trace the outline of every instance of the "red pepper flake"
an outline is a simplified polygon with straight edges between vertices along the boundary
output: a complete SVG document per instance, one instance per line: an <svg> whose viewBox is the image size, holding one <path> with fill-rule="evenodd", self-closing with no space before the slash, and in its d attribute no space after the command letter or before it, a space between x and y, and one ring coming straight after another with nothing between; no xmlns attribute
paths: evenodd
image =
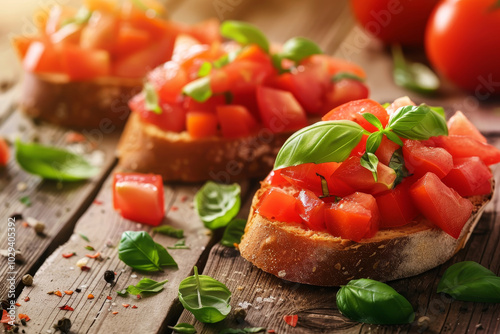
<svg viewBox="0 0 500 334"><path fill-rule="evenodd" d="M100 252L98 252L92 255L90 254L86 254L86 257L94 259L98 258L100 256Z"/></svg>
<svg viewBox="0 0 500 334"><path fill-rule="evenodd" d="M66 134L65 139L66 143L78 143L86 141L86 139L83 134L76 132L72 131L67 133Z"/></svg>
<svg viewBox="0 0 500 334"><path fill-rule="evenodd" d="M115 315L118 314L118 311L114 311L114 312L111 313Z"/></svg>
<svg viewBox="0 0 500 334"><path fill-rule="evenodd" d="M180 197L180 201L183 202L185 202L188 198L188 196L187 195L183 195Z"/></svg>
<svg viewBox="0 0 500 334"><path fill-rule="evenodd" d="M75 255L77 254L75 252L71 252L69 253L64 253L61 255L65 258L70 258Z"/></svg>
<svg viewBox="0 0 500 334"><path fill-rule="evenodd" d="M102 201L95 199L93 202L93 204L97 205L101 205L104 203Z"/></svg>
<svg viewBox="0 0 500 334"><path fill-rule="evenodd" d="M111 296L107 296L106 299L111 300L112 300L112 297Z"/></svg>
<svg viewBox="0 0 500 334"><path fill-rule="evenodd" d="M1 323L7 324L12 321L11 320L11 319L7 311L3 310L2 311L2 316L0 322Z"/></svg>
<svg viewBox="0 0 500 334"><path fill-rule="evenodd" d="M19 303L15 303L15 306L20 307L22 305Z"/></svg>
<svg viewBox="0 0 500 334"><path fill-rule="evenodd" d="M54 294L60 297L62 297L62 295L61 291L58 290L54 292Z"/></svg>
<svg viewBox="0 0 500 334"><path fill-rule="evenodd" d="M133 304L132 309L137 309L137 307L138 306L134 305Z"/></svg>
<svg viewBox="0 0 500 334"><path fill-rule="evenodd" d="M270 333L275 333L275 330L273 329L271 329L266 332Z"/></svg>
<svg viewBox="0 0 500 334"><path fill-rule="evenodd" d="M296 327L298 319L298 315L285 315L284 317L283 315L283 320L289 325L293 327Z"/></svg>
<svg viewBox="0 0 500 334"><path fill-rule="evenodd" d="M89 294L87 298L90 299L94 299L95 298L93 294Z"/></svg>
<svg viewBox="0 0 500 334"><path fill-rule="evenodd" d="M21 227L28 228L29 226L29 224L28 223L24 221L21 225L23 226Z"/></svg>
<svg viewBox="0 0 500 334"><path fill-rule="evenodd" d="M26 314L19 314L18 316L20 320L24 319L26 322L30 321L30 317Z"/></svg>
<svg viewBox="0 0 500 334"><path fill-rule="evenodd" d="M74 292L70 290L67 290L63 292L67 295L72 295Z"/></svg>
<svg viewBox="0 0 500 334"><path fill-rule="evenodd" d="M84 266L80 267L81 271L90 271L91 268L87 266Z"/></svg>
<svg viewBox="0 0 500 334"><path fill-rule="evenodd" d="M171 211L178 211L179 208L176 206L172 206L170 210Z"/></svg>
<svg viewBox="0 0 500 334"><path fill-rule="evenodd" d="M130 305L131 304L122 304L123 307L128 308Z"/></svg>
<svg viewBox="0 0 500 334"><path fill-rule="evenodd" d="M71 307L67 305L65 305L61 307L58 307L62 310L70 311L74 311L75 310Z"/></svg>
<svg viewBox="0 0 500 334"><path fill-rule="evenodd" d="M30 301L30 297L28 296L26 297L25 297L24 301L26 302Z"/></svg>
<svg viewBox="0 0 500 334"><path fill-rule="evenodd" d="M135 296L138 298L136 299L140 299L143 297L139 294Z"/></svg>

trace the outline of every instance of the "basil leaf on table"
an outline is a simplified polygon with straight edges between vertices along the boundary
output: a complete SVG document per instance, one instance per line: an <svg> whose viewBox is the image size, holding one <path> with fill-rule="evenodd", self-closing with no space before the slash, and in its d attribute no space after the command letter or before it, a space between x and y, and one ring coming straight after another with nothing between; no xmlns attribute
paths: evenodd
<svg viewBox="0 0 500 334"><path fill-rule="evenodd" d="M210 229L217 229L225 226L236 216L239 211L241 203L240 193L241 191L240 186L236 183L229 185L218 184L212 181L208 181L196 194L194 200L194 205L197 212L205 226Z"/></svg>
<svg viewBox="0 0 500 334"><path fill-rule="evenodd" d="M180 239L184 237L184 231L181 229L177 229L171 226L167 225L161 225L163 226L153 227L152 232L161 234Z"/></svg>
<svg viewBox="0 0 500 334"><path fill-rule="evenodd" d="M396 178L394 182L394 187L400 183L406 177L410 175L408 170L405 165L402 148L401 147L394 151L392 155L388 166L393 169L396 173Z"/></svg>
<svg viewBox="0 0 500 334"><path fill-rule="evenodd" d="M143 293L147 293L151 294L153 293L157 293L163 290L164 284L168 282L168 280L166 280L159 282L156 281L148 278L142 278L135 286L133 285L129 285L126 290L129 293L133 295L138 295Z"/></svg>
<svg viewBox="0 0 500 334"><path fill-rule="evenodd" d="M248 327L246 328L241 328L243 329L235 328L226 328L219 332L219 334L241 334L256 333L260 333L265 331L267 329L263 327Z"/></svg>
<svg viewBox="0 0 500 334"><path fill-rule="evenodd" d="M491 271L477 263L472 261L457 262L446 270L438 285L437 292L439 293L443 292L448 294L454 298L462 301L483 302L500 303L500 278Z"/></svg>
<svg viewBox="0 0 500 334"><path fill-rule="evenodd" d="M297 63L310 56L316 54L322 54L323 52L319 46L311 40L301 37L295 37L290 39L285 42L279 55L281 59L288 59L293 61Z"/></svg>
<svg viewBox="0 0 500 334"><path fill-rule="evenodd" d="M60 148L46 146L35 143L23 143L17 139L15 144L16 152L16 160L22 169L29 173L40 176L45 179L49 179L61 181L81 181L93 177L99 172L99 168L95 167L90 164L82 157Z"/></svg>
<svg viewBox="0 0 500 334"><path fill-rule="evenodd" d="M401 137L417 140L426 140L433 136L448 135L448 129L445 118L443 117L426 105L423 104L419 106L405 106L397 109L391 116L385 130L390 130Z"/></svg>
<svg viewBox="0 0 500 334"><path fill-rule="evenodd" d="M159 257L159 259L158 263L160 267L170 266L175 267L179 267L173 258L163 246L155 242L155 246Z"/></svg>
<svg viewBox="0 0 500 334"><path fill-rule="evenodd" d="M210 76L206 76L197 79L189 83L184 86L182 92L186 95L192 98L198 102L204 102L212 96L212 92L210 84Z"/></svg>
<svg viewBox="0 0 500 334"><path fill-rule="evenodd" d="M162 109L159 105L159 100L158 95L154 87L151 83L147 82L146 82L143 89L145 96L145 106L147 110L152 112L156 114L160 114L162 113Z"/></svg>
<svg viewBox="0 0 500 334"><path fill-rule="evenodd" d="M226 38L231 39L243 45L255 44L259 46L262 50L268 53L269 51L269 43L266 37L258 28L251 24L239 21L225 21L221 24L220 31L221 35Z"/></svg>
<svg viewBox="0 0 500 334"><path fill-rule="evenodd" d="M344 161L350 154L353 148L359 143L364 132L363 128L355 122L344 120L339 120L335 121L320 121L304 128L296 132L289 137L280 150L275 161L274 170L307 163L340 162Z"/></svg>
<svg viewBox="0 0 500 334"><path fill-rule="evenodd" d="M168 326L168 328L173 330L173 333L186 334L193 334L197 333L197 332L194 326L190 324L186 323L180 323L176 325L172 327L173 326Z"/></svg>
<svg viewBox="0 0 500 334"><path fill-rule="evenodd" d="M408 300L398 293L391 287L386 284L370 279L360 279L356 280L352 280L338 291L336 299L338 308L342 314L352 320L365 323L376 324L403 324L413 322L415 315L414 311Z"/></svg>
<svg viewBox="0 0 500 334"><path fill-rule="evenodd" d="M222 245L227 247L234 248L234 244L239 244L244 233L244 231L247 221L246 219L233 219L228 225L225 230L223 236L221 240Z"/></svg>
<svg viewBox="0 0 500 334"><path fill-rule="evenodd" d="M196 265L194 268L194 275L188 277L181 282L179 286L179 299L185 309L191 312L198 321L205 323L214 323L223 320L229 314L231 307L229 303L231 298L231 293L227 287L222 283L206 275L199 275Z"/></svg>
<svg viewBox="0 0 500 334"><path fill-rule="evenodd" d="M190 247L185 244L185 239L180 239L182 240L178 240L173 246L166 247L169 249L190 249Z"/></svg>

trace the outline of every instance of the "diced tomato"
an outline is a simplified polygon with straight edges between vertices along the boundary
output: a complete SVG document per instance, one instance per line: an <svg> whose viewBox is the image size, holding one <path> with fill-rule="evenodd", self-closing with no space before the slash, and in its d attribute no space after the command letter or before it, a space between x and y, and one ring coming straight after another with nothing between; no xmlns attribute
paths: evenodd
<svg viewBox="0 0 500 334"><path fill-rule="evenodd" d="M45 34L49 36L57 31L61 25L64 20L74 17L76 13L76 9L72 7L66 6L55 5L50 8L50 12L48 17L45 23Z"/></svg>
<svg viewBox="0 0 500 334"><path fill-rule="evenodd" d="M299 202L297 206L299 215L303 219L306 226L313 230L321 231L326 229L324 213L325 203L320 199L312 191L306 190L301 190L297 197Z"/></svg>
<svg viewBox="0 0 500 334"><path fill-rule="evenodd" d="M33 41L29 46L26 52L26 54L23 60L23 66L25 70L38 73L43 72L59 72L61 69L61 64L58 50L55 49L53 45L48 42L37 41Z"/></svg>
<svg viewBox="0 0 500 334"><path fill-rule="evenodd" d="M409 223L420 213L414 204L409 191L410 187L416 179L414 178L406 178L393 189L387 192L380 194L375 197L376 199L381 218L380 223L380 228L388 228L402 226Z"/></svg>
<svg viewBox="0 0 500 334"><path fill-rule="evenodd" d="M379 147L376 151L375 154L379 160L379 162L380 162L388 166L393 155L396 150L400 148L400 146L387 138L388 137L384 136Z"/></svg>
<svg viewBox="0 0 500 334"><path fill-rule="evenodd" d="M486 139L479 131L467 118L461 111L457 111L447 122L449 135L455 135L468 136L477 140L483 143L487 143Z"/></svg>
<svg viewBox="0 0 500 334"><path fill-rule="evenodd" d="M0 166L4 166L7 165L8 162L10 157L10 150L8 145L5 140L1 136L0 138Z"/></svg>
<svg viewBox="0 0 500 334"><path fill-rule="evenodd" d="M324 177L327 182L333 173L338 167L341 164L334 162L329 162L320 164L308 163L284 168L279 170L280 173L283 178L300 189L308 189L318 196L324 195L322 189L322 183L321 178L318 174Z"/></svg>
<svg viewBox="0 0 500 334"><path fill-rule="evenodd" d="M82 32L82 25L75 23L68 23L62 27L50 36L51 43L55 45L60 44L65 45L69 44L78 45L80 41Z"/></svg>
<svg viewBox="0 0 500 334"><path fill-rule="evenodd" d="M492 165L500 162L500 150L493 146L479 141L473 138L466 136L450 135L446 136L432 137L430 140L426 141L426 145L437 146L445 149L455 158L460 158L476 156L480 158L486 165Z"/></svg>
<svg viewBox="0 0 500 334"><path fill-rule="evenodd" d="M165 131L169 131L180 132L186 129L186 113L182 107L174 103L162 103L160 104L162 112L159 114L147 109L145 105L145 96L143 92L133 97L129 102L130 109L138 113L144 121L155 125Z"/></svg>
<svg viewBox="0 0 500 334"><path fill-rule="evenodd" d="M20 59L24 59L25 56L31 43L33 42L34 38L30 37L20 36L16 36L12 38L11 39L11 43L17 54Z"/></svg>
<svg viewBox="0 0 500 334"><path fill-rule="evenodd" d="M85 50L78 46L74 45L66 45L61 48L61 55L60 59L64 72L68 74L71 79L76 80L81 80L107 76L110 74L110 59L108 51L98 50Z"/></svg>
<svg viewBox="0 0 500 334"><path fill-rule="evenodd" d="M325 221L328 232L334 236L339 237L357 242L364 238L369 238L375 235L378 230L380 221L380 216L375 198L371 195L359 192L356 192L343 198L337 203L333 203L325 207Z"/></svg>
<svg viewBox="0 0 500 334"><path fill-rule="evenodd" d="M358 65L349 61L343 59L335 58L322 54L324 55L313 55L312 58L325 58L328 63L328 71L332 77L341 72L351 73L357 76L361 79L366 79L366 74L362 68Z"/></svg>
<svg viewBox="0 0 500 334"><path fill-rule="evenodd" d="M135 28L128 24L121 24L118 31L116 38L115 44L113 48L113 54L117 56L128 54L138 51L138 50L146 48L149 43L151 43L151 39L148 33L145 31Z"/></svg>
<svg viewBox="0 0 500 334"><path fill-rule="evenodd" d="M118 6L118 1L116 0L84 0L83 2L85 7L89 10L92 11L101 11L109 13L115 12L117 10Z"/></svg>
<svg viewBox="0 0 500 334"><path fill-rule="evenodd" d="M355 191L365 192L371 194L377 194L392 189L396 176L395 171L382 163L379 162L377 168L378 179L376 182L372 173L372 172L360 165L360 157L352 156L340 164L340 165L334 172L330 178L329 184L333 195L342 196L348 195Z"/></svg>
<svg viewBox="0 0 500 334"><path fill-rule="evenodd" d="M226 104L226 97L223 95L214 95L204 102L198 102L190 97L185 97L182 102L182 104L186 111L205 111L213 113L216 113L216 107Z"/></svg>
<svg viewBox="0 0 500 334"><path fill-rule="evenodd" d="M105 50L111 53L114 48L119 30L119 18L115 15L106 12L94 11L91 16L88 22L82 30L80 41L80 46L84 49L96 49Z"/></svg>
<svg viewBox="0 0 500 334"><path fill-rule="evenodd" d="M161 175L132 173L115 173L113 179L113 203L114 209L118 211L124 218L150 225L156 226L160 224L163 219L165 213L164 204L164 197L163 184Z"/></svg>
<svg viewBox="0 0 500 334"><path fill-rule="evenodd" d="M287 193L281 189L277 188L271 188L264 194L257 208L257 212L264 217L270 220L291 223L302 223L302 219L297 211L297 208L300 202L292 195Z"/></svg>
<svg viewBox="0 0 500 334"><path fill-rule="evenodd" d="M216 107L216 112L223 136L227 138L232 138L247 137L253 132L257 125L256 121L250 113L244 106L232 105L225 105Z"/></svg>
<svg viewBox="0 0 500 334"><path fill-rule="evenodd" d="M213 71L210 76L211 84L211 88L214 93L232 92L234 95L238 94L251 92L255 90L257 86L263 84L265 81L274 71L269 61L266 63L262 63L246 60L232 62L221 68Z"/></svg>
<svg viewBox="0 0 500 334"><path fill-rule="evenodd" d="M326 92L324 100L324 104L322 108L322 113L324 114L328 112L333 108L351 101L362 99L366 99L369 95L369 90L367 86L362 82L358 80L354 79L345 78L338 81L331 85L328 91Z"/></svg>
<svg viewBox="0 0 500 334"><path fill-rule="evenodd" d="M191 111L187 113L186 125L189 135L193 138L202 138L214 136L217 134L217 127L218 123L217 116L210 112L203 112Z"/></svg>
<svg viewBox="0 0 500 334"><path fill-rule="evenodd" d="M280 90L261 86L257 86L257 100L261 119L265 127L275 133L297 130L304 127L308 124L306 115L303 109L290 92Z"/></svg>
<svg viewBox="0 0 500 334"><path fill-rule="evenodd" d="M467 158L459 158L454 160L455 164L449 173L442 180L445 184L459 193L462 197L478 195L485 195L491 193L491 182L492 174L489 168L477 157L471 157Z"/></svg>
<svg viewBox="0 0 500 334"><path fill-rule="evenodd" d="M237 55L235 61L242 60L254 62L258 63L267 64L269 63L269 55L265 52L258 46L254 44L251 44L241 49L241 50Z"/></svg>
<svg viewBox="0 0 500 334"><path fill-rule="evenodd" d="M420 141L414 140L408 140L404 143L403 150L403 154L406 167L411 174L414 174L420 177L429 172L436 174L440 179L447 175L449 171L453 168L453 159L450 153L448 153L445 149L437 147L428 147L423 145Z"/></svg>
<svg viewBox="0 0 500 334"><path fill-rule="evenodd" d="M139 29L147 31L156 39L167 34L173 34L173 36L177 35L178 31L177 27L173 24L161 18L166 15L166 9L160 2L153 0L141 0L141 3L149 9L147 11L137 5L140 3L133 0L126 0L122 6L121 17L123 21Z"/></svg>
<svg viewBox="0 0 500 334"><path fill-rule="evenodd" d="M177 102L183 88L188 82L187 76L184 70L180 67L178 63L171 61L169 61L164 64L155 68L154 70L148 73L147 77L148 81L152 84L162 101L173 103Z"/></svg>
<svg viewBox="0 0 500 334"><path fill-rule="evenodd" d="M416 183L411 186L410 191L411 196L416 206L425 217L455 239L459 237L463 227L470 217L473 207L472 203L468 200L462 197L454 190L445 185L435 174L429 172L419 179Z"/></svg>
<svg viewBox="0 0 500 334"><path fill-rule="evenodd" d="M387 123L389 118L386 111L379 103L369 99L362 99L349 102L339 106L332 110L321 119L325 121L330 120L350 120L356 122L368 131L373 132L377 131L378 129L367 121L362 115L364 113L370 113L376 116L381 122L384 127Z"/></svg>
<svg viewBox="0 0 500 334"><path fill-rule="evenodd" d="M272 170L264 180L263 182L276 187L289 186L290 182L284 178L281 174L281 170Z"/></svg>

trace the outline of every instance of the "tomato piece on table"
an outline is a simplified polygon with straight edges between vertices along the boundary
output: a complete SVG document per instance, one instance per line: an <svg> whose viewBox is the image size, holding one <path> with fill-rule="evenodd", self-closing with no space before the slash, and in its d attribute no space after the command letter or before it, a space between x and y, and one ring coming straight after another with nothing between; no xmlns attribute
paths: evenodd
<svg viewBox="0 0 500 334"><path fill-rule="evenodd" d="M480 132L468 119L461 111L457 111L447 122L448 130L448 135L456 135L467 136L475 139L483 143L487 143L486 139Z"/></svg>
<svg viewBox="0 0 500 334"><path fill-rule="evenodd" d="M387 192L385 192L376 196L377 205L381 216L380 224L380 228L388 228L402 226L409 223L420 213L414 204L409 191L410 187L414 182L416 178L406 178L393 189Z"/></svg>
<svg viewBox="0 0 500 334"><path fill-rule="evenodd" d="M301 189L306 189L311 191L318 196L323 195L322 184L322 180L319 175L323 176L327 182L333 173L339 166L341 164L334 162L328 162L319 164L309 163L288 167L278 170L281 176L291 184Z"/></svg>
<svg viewBox="0 0 500 334"><path fill-rule="evenodd" d="M271 188L264 194L260 202L256 211L265 218L276 221L292 223L301 223L303 222L297 210L299 202L294 196L278 188Z"/></svg>
<svg viewBox="0 0 500 334"><path fill-rule="evenodd" d="M370 194L377 194L392 189L396 176L395 171L382 163L378 163L377 169L378 179L376 182L372 173L372 172L360 165L360 157L352 156L340 164L340 165L331 176L329 182L331 194L339 196L345 196L350 194L355 191L364 192Z"/></svg>
<svg viewBox="0 0 500 334"><path fill-rule="evenodd" d="M379 103L369 99L362 99L349 102L339 106L332 110L330 112L323 116L322 120L326 121L331 120L350 120L355 122L362 126L366 130L372 132L379 131L376 127L368 122L362 115L364 113L370 113L378 118L384 127L387 123L389 119L387 112Z"/></svg>
<svg viewBox="0 0 500 334"><path fill-rule="evenodd" d="M149 225L156 226L160 224L163 219L165 213L163 184L161 175L133 173L115 173L113 177L113 203L114 209L118 211L124 218Z"/></svg>
<svg viewBox="0 0 500 334"><path fill-rule="evenodd" d="M246 107L237 105L224 105L216 107L216 110L218 121L221 127L221 131L224 137L229 138L249 137L258 124Z"/></svg>
<svg viewBox="0 0 500 334"><path fill-rule="evenodd" d="M445 149L455 158L462 158L476 156L480 158L486 165L492 165L500 162L500 150L493 146L479 141L473 138L466 136L451 135L445 136L433 137L425 143L428 145L441 147Z"/></svg>
<svg viewBox="0 0 500 334"><path fill-rule="evenodd" d="M217 131L218 121L217 117L214 113L201 111L188 111L186 118L186 127L189 134L192 138L204 138L213 136L217 135Z"/></svg>
<svg viewBox="0 0 500 334"><path fill-rule="evenodd" d="M290 182L284 178L281 174L281 170L272 170L264 180L263 182L273 186L278 187L289 186Z"/></svg>
<svg viewBox="0 0 500 334"><path fill-rule="evenodd" d="M10 149L8 145L4 139L0 137L0 166L4 166L7 165L8 162L10 157Z"/></svg>
<svg viewBox="0 0 500 334"><path fill-rule="evenodd" d="M321 231L326 229L324 214L325 203L315 195L312 191L302 189L297 196L298 201L299 199L298 208L298 212L300 216L304 221L304 224L313 230Z"/></svg>
<svg viewBox="0 0 500 334"><path fill-rule="evenodd" d="M257 86L257 100L261 119L265 127L274 133L297 130L304 127L308 124L305 112L301 106L290 92L262 86Z"/></svg>
<svg viewBox="0 0 500 334"><path fill-rule="evenodd" d="M410 189L410 194L415 204L421 213L434 224L455 239L459 237L463 227L470 217L473 209L472 203L468 200L460 196L457 192L446 185L434 174L429 172L413 184Z"/></svg>
<svg viewBox="0 0 500 334"><path fill-rule="evenodd" d="M455 164L449 173L442 179L443 183L457 191L462 197L478 195L485 195L491 193L491 184L492 174L489 168L477 157L472 157L468 158L459 158L454 160Z"/></svg>
<svg viewBox="0 0 500 334"><path fill-rule="evenodd" d="M364 238L369 238L375 235L378 230L380 221L380 216L375 198L371 195L359 192L356 192L343 198L337 203L333 203L325 207L325 221L328 232L334 236L339 237L357 242Z"/></svg>
<svg viewBox="0 0 500 334"><path fill-rule="evenodd" d="M403 154L406 167L411 174L414 174L420 177L429 172L436 174L440 178L446 176L453 166L453 159L452 155L442 148L436 147L428 147L423 145L420 141L414 140L408 140L404 143L403 150Z"/></svg>

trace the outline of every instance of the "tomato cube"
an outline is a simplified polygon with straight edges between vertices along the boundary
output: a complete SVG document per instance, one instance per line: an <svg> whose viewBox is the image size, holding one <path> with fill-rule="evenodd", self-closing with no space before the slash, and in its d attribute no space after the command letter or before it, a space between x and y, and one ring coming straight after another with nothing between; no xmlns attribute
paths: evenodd
<svg viewBox="0 0 500 334"><path fill-rule="evenodd" d="M479 131L467 118L461 111L457 111L447 122L448 130L449 135L455 135L468 136L477 140L483 143L487 142L486 138L482 135Z"/></svg>
<svg viewBox="0 0 500 334"><path fill-rule="evenodd" d="M472 157L468 158L460 158L455 160L455 165L445 178L442 179L443 183L457 191L462 197L478 195L485 195L491 193L491 182L492 174L489 168L477 157Z"/></svg>
<svg viewBox="0 0 500 334"><path fill-rule="evenodd" d="M289 223L302 223L303 221L298 212L298 207L299 201L292 195L279 188L271 188L263 196L256 211L257 212L264 217L271 220Z"/></svg>
<svg viewBox="0 0 500 334"><path fill-rule="evenodd" d="M410 194L415 204L420 211L426 218L455 239L459 237L463 227L470 217L473 209L472 203L468 200L462 197L454 190L446 185L433 173L429 172L412 185L410 189Z"/></svg>
<svg viewBox="0 0 500 334"><path fill-rule="evenodd" d="M387 138L388 137L384 136L379 147L376 151L375 154L379 160L379 162L380 162L388 166L393 155L396 150L400 148L400 146Z"/></svg>
<svg viewBox="0 0 500 334"><path fill-rule="evenodd" d="M385 192L375 197L376 199L381 218L380 223L380 228L388 228L402 226L409 223L420 213L414 204L409 191L410 187L414 182L414 178L406 178L393 189L387 192Z"/></svg>
<svg viewBox="0 0 500 334"><path fill-rule="evenodd" d="M428 145L441 147L445 149L455 158L462 158L476 156L480 158L486 165L492 165L500 162L500 150L493 146L479 141L469 136L451 135L445 136L434 137L425 143Z"/></svg>
<svg viewBox="0 0 500 334"><path fill-rule="evenodd" d="M335 162L330 162L328 163L323 163L319 164L309 163L284 168L279 170L282 177L291 184L294 185L300 189L308 189L318 196L324 195L322 187L322 180L320 176L323 176L328 184L331 176L340 164Z"/></svg>
<svg viewBox="0 0 500 334"><path fill-rule="evenodd" d="M281 170L272 170L264 180L263 182L277 187L288 186L290 185L290 182L284 178L281 174Z"/></svg>
<svg viewBox="0 0 500 334"><path fill-rule="evenodd" d="M246 107L237 105L222 105L216 107L216 110L218 121L221 127L221 131L224 137L229 138L249 137L258 124Z"/></svg>
<svg viewBox="0 0 500 334"><path fill-rule="evenodd" d="M215 114L208 112L203 112L191 111L187 113L186 125L189 135L193 138L204 138L214 136L217 134L217 130L218 122L217 117Z"/></svg>
<svg viewBox="0 0 500 334"><path fill-rule="evenodd" d="M161 175L133 173L115 173L113 177L113 203L114 209L118 211L124 218L145 224L156 226L160 224L163 219L165 213L163 184Z"/></svg>
<svg viewBox="0 0 500 334"><path fill-rule="evenodd" d="M420 177L429 172L436 174L440 178L446 176L453 166L453 159L450 153L448 153L445 149L437 147L428 147L423 145L420 141L414 140L408 140L404 143L403 150L403 154L405 162L405 165L409 172Z"/></svg>
<svg viewBox="0 0 500 334"><path fill-rule="evenodd" d="M330 111L330 112L323 116L322 120L326 121L329 120L350 120L356 122L368 131L373 132L378 130L375 126L368 122L362 115L364 113L370 113L376 116L381 122L384 128L389 119L387 112L379 103L369 99L362 99L349 102L341 105Z"/></svg>
<svg viewBox="0 0 500 334"><path fill-rule="evenodd" d="M148 82L150 82L158 93L160 99L165 102L176 103L182 92L183 87L188 83L187 75L177 62L169 61L164 64L156 68L147 75Z"/></svg>
<svg viewBox="0 0 500 334"><path fill-rule="evenodd" d="M298 210L299 215L303 219L306 226L313 230L321 231L326 229L325 222L324 213L325 203L320 199L312 192L308 190L301 190L297 197L299 201Z"/></svg>

